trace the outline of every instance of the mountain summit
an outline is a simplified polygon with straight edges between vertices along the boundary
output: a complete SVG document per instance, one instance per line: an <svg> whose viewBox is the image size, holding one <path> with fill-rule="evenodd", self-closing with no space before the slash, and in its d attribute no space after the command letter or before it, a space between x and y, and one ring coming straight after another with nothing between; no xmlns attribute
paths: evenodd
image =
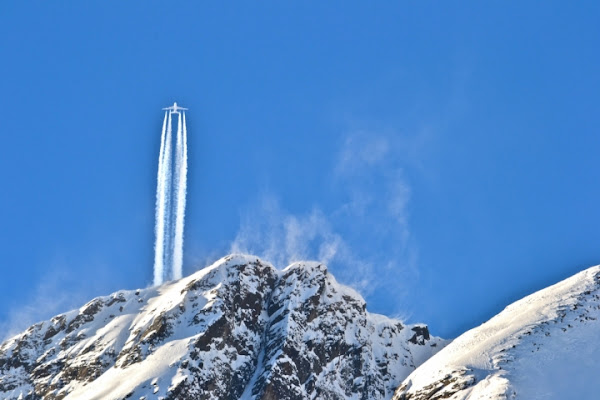
<svg viewBox="0 0 600 400"><path fill-rule="evenodd" d="M0 345L0 399L87 399L333 399L389 399L398 386L415 368L445 345L445 341L431 336L426 325L405 325L400 321L367 312L365 302L357 292L338 283L323 264L310 262L293 264L281 271L255 257L233 254L188 277L156 287L132 291L120 291L109 296L96 298L80 308L37 324Z"/></svg>

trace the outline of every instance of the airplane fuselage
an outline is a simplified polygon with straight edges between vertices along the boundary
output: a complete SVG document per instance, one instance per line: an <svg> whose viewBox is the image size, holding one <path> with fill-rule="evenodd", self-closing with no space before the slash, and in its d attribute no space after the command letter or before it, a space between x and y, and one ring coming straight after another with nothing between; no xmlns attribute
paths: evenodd
<svg viewBox="0 0 600 400"><path fill-rule="evenodd" d="M188 108L179 107L175 101L173 105L174 106L167 107L162 109L165 110L170 111L170 113L175 113L179 114L181 110L182 111L188 110L186 109Z"/></svg>

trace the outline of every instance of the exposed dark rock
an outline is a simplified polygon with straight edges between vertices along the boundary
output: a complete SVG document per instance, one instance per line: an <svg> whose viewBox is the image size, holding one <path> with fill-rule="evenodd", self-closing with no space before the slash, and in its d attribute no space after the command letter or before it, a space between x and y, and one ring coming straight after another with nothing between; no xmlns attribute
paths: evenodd
<svg viewBox="0 0 600 400"><path fill-rule="evenodd" d="M416 326L411 329L411 330L416 333L408 340L412 343L415 344L423 345L430 340L430 336L429 331L427 326Z"/></svg>

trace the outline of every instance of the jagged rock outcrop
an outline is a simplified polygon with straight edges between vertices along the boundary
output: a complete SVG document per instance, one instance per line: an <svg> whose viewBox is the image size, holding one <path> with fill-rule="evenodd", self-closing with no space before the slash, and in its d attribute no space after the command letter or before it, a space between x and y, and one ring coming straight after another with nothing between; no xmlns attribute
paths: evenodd
<svg viewBox="0 0 600 400"><path fill-rule="evenodd" d="M254 257L237 255L229 256L186 278L157 287L141 290L120 292L93 300L81 308L37 324L0 345L0 398L11 399L233 399L389 399L400 382L421 363L441 348L446 342L431 336L425 325L408 326L399 321L367 312L365 302L357 292L336 282L324 265L316 263L296 263L280 271Z"/></svg>

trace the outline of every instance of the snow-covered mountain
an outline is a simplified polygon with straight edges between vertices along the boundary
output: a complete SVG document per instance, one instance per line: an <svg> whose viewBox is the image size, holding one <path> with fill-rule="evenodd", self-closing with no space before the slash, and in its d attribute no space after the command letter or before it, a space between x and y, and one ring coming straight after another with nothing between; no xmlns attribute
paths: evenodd
<svg viewBox="0 0 600 400"><path fill-rule="evenodd" d="M512 304L496 316L480 326L463 334L413 372L400 386L393 398L397 400L454 399L600 399L600 380L597 375L600 370L600 267L596 266L586 270L550 287L539 291Z"/></svg>
<svg viewBox="0 0 600 400"><path fill-rule="evenodd" d="M109 296L97 298L80 308L37 324L0 345L0 398L5 399L299 399L389 399L402 380L420 364L447 343L430 335L425 325L405 325L400 321L367 312L365 302L358 293L338 283L322 264L314 263L296 263L280 271L252 256L229 256L186 278L157 287L133 291L121 291Z"/></svg>

